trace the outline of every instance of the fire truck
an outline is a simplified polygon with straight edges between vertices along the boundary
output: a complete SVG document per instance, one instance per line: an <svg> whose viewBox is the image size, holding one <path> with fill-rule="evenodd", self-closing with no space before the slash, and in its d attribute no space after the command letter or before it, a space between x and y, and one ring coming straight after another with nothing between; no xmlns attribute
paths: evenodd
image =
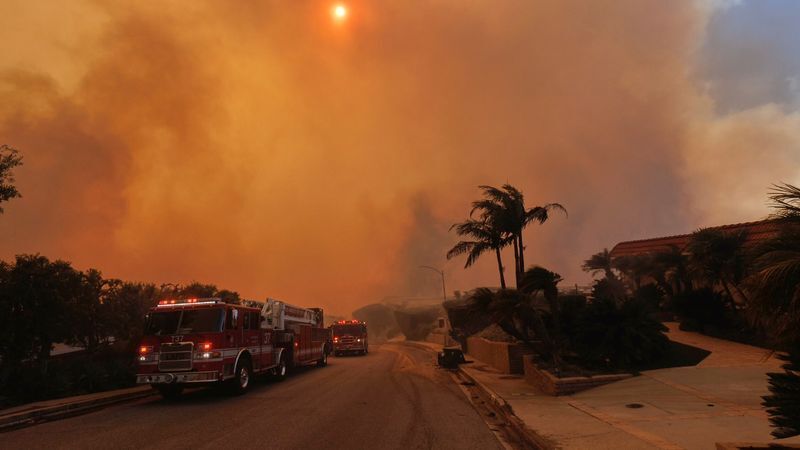
<svg viewBox="0 0 800 450"><path fill-rule="evenodd" d="M340 320L331 325L331 329L333 338L333 353L337 356L347 353L356 353L364 355L368 353L368 339L366 322L361 322L357 320Z"/></svg>
<svg viewBox="0 0 800 450"><path fill-rule="evenodd" d="M278 380L283 380L291 368L309 365L325 366L331 349L330 330L323 327L323 311L319 308L302 308L269 298L264 302L245 301L240 305L228 304L217 298L191 298L180 300L162 300L146 314L144 335L139 346L137 384L151 384L166 398L178 397L186 386L226 384L233 393L241 394L246 391L255 375L268 374Z"/></svg>

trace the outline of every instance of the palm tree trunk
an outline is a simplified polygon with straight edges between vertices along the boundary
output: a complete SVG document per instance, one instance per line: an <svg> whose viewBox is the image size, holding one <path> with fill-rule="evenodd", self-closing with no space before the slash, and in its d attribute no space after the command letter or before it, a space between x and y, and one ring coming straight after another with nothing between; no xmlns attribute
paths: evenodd
<svg viewBox="0 0 800 450"><path fill-rule="evenodd" d="M518 233L519 255L518 269L518 273L521 275L525 273L524 251L523 238L521 229Z"/></svg>
<svg viewBox="0 0 800 450"><path fill-rule="evenodd" d="M518 289L519 287L519 280L521 279L519 267L519 257L520 259L518 244L518 239L515 235L513 242L514 251L515 265L515 284Z"/></svg>
<svg viewBox="0 0 800 450"><path fill-rule="evenodd" d="M498 266L499 270L501 286L502 289L506 289L506 285L504 275L504 270L501 257L501 253L499 248L495 248Z"/></svg>

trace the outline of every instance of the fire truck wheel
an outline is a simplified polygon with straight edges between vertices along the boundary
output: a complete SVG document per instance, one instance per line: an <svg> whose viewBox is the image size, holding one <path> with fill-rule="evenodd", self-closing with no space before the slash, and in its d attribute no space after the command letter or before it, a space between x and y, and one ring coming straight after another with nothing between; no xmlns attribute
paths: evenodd
<svg viewBox="0 0 800 450"><path fill-rule="evenodd" d="M163 398L169 400L179 398L183 390L183 385L168 384L166 385L157 385L155 386L158 391Z"/></svg>
<svg viewBox="0 0 800 450"><path fill-rule="evenodd" d="M327 353L323 350L321 359L317 361L317 366L319 367L323 367L327 365Z"/></svg>
<svg viewBox="0 0 800 450"><path fill-rule="evenodd" d="M237 395L245 393L248 389L252 380L252 370L250 360L243 358L237 368L235 377L233 380L232 387L233 393Z"/></svg>
<svg viewBox="0 0 800 450"><path fill-rule="evenodd" d="M277 367L275 367L273 376L276 381L282 381L286 379L287 371L287 367L285 358L282 354Z"/></svg>

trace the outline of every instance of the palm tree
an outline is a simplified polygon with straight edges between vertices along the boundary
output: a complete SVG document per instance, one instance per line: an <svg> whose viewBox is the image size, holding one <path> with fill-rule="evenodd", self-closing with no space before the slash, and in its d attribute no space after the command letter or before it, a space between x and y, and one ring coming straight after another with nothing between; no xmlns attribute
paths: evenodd
<svg viewBox="0 0 800 450"><path fill-rule="evenodd" d="M647 276L652 272L652 255L648 254L632 254L618 257L612 261L612 266L622 274L627 282L630 290L634 292L640 288L643 280Z"/></svg>
<svg viewBox="0 0 800 450"><path fill-rule="evenodd" d="M800 218L800 188L794 186L786 183L773 185L773 189L769 193L769 198L772 206L776 211L772 216L778 218L796 219Z"/></svg>
<svg viewBox="0 0 800 450"><path fill-rule="evenodd" d="M770 322L777 335L786 337L790 334L800 334L795 330L800 316L800 190L791 184L775 185L769 196L771 204L775 211L772 217L786 220L786 224L778 235L762 243L754 248L753 274L746 280L753 296L754 311L760 320Z"/></svg>
<svg viewBox="0 0 800 450"><path fill-rule="evenodd" d="M535 297L540 291L547 302L552 320L552 333L546 333L541 336L545 342L551 355L555 367L560 367L562 359L562 344L560 308L558 297L558 290L557 286L563 279L560 275L556 273L539 266L535 266L525 271L520 282L520 291Z"/></svg>
<svg viewBox="0 0 800 450"><path fill-rule="evenodd" d="M772 325L773 335L790 344L788 355L782 357L786 362L783 373L768 373L771 395L764 397L764 403L774 429L772 433L776 438L784 438L800 434L800 410L797 393L800 388L800 334L797 325L800 320L800 189L790 184L774 185L768 196L775 211L772 217L785 219L788 223L778 235L755 248L754 272L748 279L754 310L760 320Z"/></svg>
<svg viewBox="0 0 800 450"><path fill-rule="evenodd" d="M593 276L599 273L604 273L606 279L616 278L612 270L612 259L607 248L602 249L604 250L593 255L583 263L582 268L585 272L590 272Z"/></svg>
<svg viewBox="0 0 800 450"><path fill-rule="evenodd" d="M478 187L483 190L484 199L474 202L471 215L477 211L481 211L481 217L486 221L492 222L505 235L510 237L514 246L515 266L515 276L518 285L525 267L524 254L523 229L533 221L542 224L547 221L551 210L559 210L566 214L566 210L560 203L552 203L527 209L524 202L524 197L521 191L509 184L505 184L500 188L484 185Z"/></svg>
<svg viewBox="0 0 800 450"><path fill-rule="evenodd" d="M464 222L458 224L454 224L451 229L455 228L458 235L469 237L472 239L458 242L455 246L448 251L446 256L448 260L456 256L463 254L468 254L467 259L464 267L467 268L473 265L481 255L490 250L494 250L496 255L501 284L501 288L505 290L506 286L504 275L504 269L501 256L501 249L510 244L510 238L506 236L489 221L469 219Z"/></svg>
<svg viewBox="0 0 800 450"><path fill-rule="evenodd" d="M667 250L663 250L653 255L653 260L654 266L663 274L664 290L668 295L673 296L684 292L691 288L691 283L689 275L688 262L687 257L677 245L670 245Z"/></svg>
<svg viewBox="0 0 800 450"><path fill-rule="evenodd" d="M697 278L708 283L721 285L727 294L733 305L747 302L747 297L739 286L744 277L746 262L744 246L747 240L748 233L744 230L727 233L717 230L708 228L699 230L693 234L687 248L690 254L689 261L689 268ZM735 289L737 296L733 296Z"/></svg>

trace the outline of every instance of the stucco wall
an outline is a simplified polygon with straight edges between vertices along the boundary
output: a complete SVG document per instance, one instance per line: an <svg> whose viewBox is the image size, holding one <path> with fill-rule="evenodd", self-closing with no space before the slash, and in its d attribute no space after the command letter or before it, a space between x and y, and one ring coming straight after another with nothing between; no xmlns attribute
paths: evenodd
<svg viewBox="0 0 800 450"><path fill-rule="evenodd" d="M472 357L479 360L484 363L488 364L504 373L524 374L522 359L523 355L531 354L533 351L522 345L503 342L497 342L491 341L478 337L469 337L467 340L467 353Z"/></svg>

